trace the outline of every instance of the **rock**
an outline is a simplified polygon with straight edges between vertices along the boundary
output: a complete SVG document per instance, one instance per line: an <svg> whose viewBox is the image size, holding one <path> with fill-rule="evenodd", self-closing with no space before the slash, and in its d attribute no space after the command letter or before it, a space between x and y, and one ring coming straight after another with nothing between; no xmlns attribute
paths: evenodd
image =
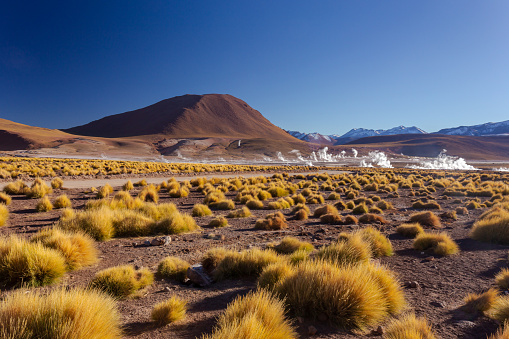
<svg viewBox="0 0 509 339"><path fill-rule="evenodd" d="M144 241L143 245L144 244L146 246L151 246L151 241L148 240Z"/></svg>
<svg viewBox="0 0 509 339"><path fill-rule="evenodd" d="M441 308L444 308L448 305L444 302L434 301L433 302L429 303L433 306Z"/></svg>
<svg viewBox="0 0 509 339"><path fill-rule="evenodd" d="M384 328L382 326L378 326L376 330L372 330L371 334L375 336L380 336L384 334Z"/></svg>
<svg viewBox="0 0 509 339"><path fill-rule="evenodd" d="M169 292L171 292L171 288L167 286L164 288L164 291Z"/></svg>
<svg viewBox="0 0 509 339"><path fill-rule="evenodd" d="M311 336L315 335L317 333L317 329L313 326L312 325L308 326L308 334Z"/></svg>
<svg viewBox="0 0 509 339"><path fill-rule="evenodd" d="M171 242L171 237L169 236L166 236L162 237L158 237L151 240L150 243L151 246L165 246L170 244Z"/></svg>
<svg viewBox="0 0 509 339"><path fill-rule="evenodd" d="M416 281L410 281L405 283L405 286L409 288L420 288L420 284Z"/></svg>
<svg viewBox="0 0 509 339"><path fill-rule="evenodd" d="M133 242L132 245L132 247L137 247L138 245L138 243L137 242Z"/></svg>
<svg viewBox="0 0 509 339"><path fill-rule="evenodd" d="M424 259L426 261L432 261L436 258L432 256L430 256Z"/></svg>
<svg viewBox="0 0 509 339"><path fill-rule="evenodd" d="M201 287L205 287L210 285L212 282L211 278L209 277L203 268L204 267L200 264L195 264L197 265L190 266L187 271L187 276L191 282Z"/></svg>
<svg viewBox="0 0 509 339"><path fill-rule="evenodd" d="M461 328L472 328L476 326L476 324L474 322L465 320L461 320L457 322L456 321L456 325Z"/></svg>

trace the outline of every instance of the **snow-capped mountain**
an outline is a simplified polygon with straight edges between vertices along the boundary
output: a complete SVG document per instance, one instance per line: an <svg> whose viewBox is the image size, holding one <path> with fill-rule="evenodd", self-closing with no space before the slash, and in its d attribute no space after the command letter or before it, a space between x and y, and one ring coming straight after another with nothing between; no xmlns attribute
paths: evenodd
<svg viewBox="0 0 509 339"><path fill-rule="evenodd" d="M471 126L459 126L461 127L442 129L435 133L440 134L455 135L474 136L481 136L496 135L509 134L509 120L501 122L493 123L492 122L488 123Z"/></svg>
<svg viewBox="0 0 509 339"><path fill-rule="evenodd" d="M342 135L332 134L334 135L325 135L318 133L304 133L297 131L286 131L291 135L301 140L314 143L340 145L360 138L373 136L403 134L424 134L428 133L414 126L411 127L399 126L386 130L377 130L361 128L355 128Z"/></svg>
<svg viewBox="0 0 509 339"><path fill-rule="evenodd" d="M331 145L335 143L335 139L331 136L323 135L319 133L304 133L296 131L287 131L289 134L301 140L314 143L323 144L327 144Z"/></svg>
<svg viewBox="0 0 509 339"><path fill-rule="evenodd" d="M347 143L361 138L373 136L385 135L408 134L426 134L427 132L417 127L413 126L409 127L402 126L398 126L387 130L378 130L359 128L355 128L341 136L334 138L336 140L335 145L339 145Z"/></svg>

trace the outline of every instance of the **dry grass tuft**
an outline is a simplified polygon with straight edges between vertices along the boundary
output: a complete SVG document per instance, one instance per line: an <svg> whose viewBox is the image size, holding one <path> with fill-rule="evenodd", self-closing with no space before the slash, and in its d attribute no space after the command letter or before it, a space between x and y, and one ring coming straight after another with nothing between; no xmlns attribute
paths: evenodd
<svg viewBox="0 0 509 339"><path fill-rule="evenodd" d="M101 290L117 298L125 298L133 294L138 290L152 284L153 280L153 275L149 270L144 268L137 270L131 265L126 265L124 266L119 266L108 268L98 272L93 279L90 284L91 287Z"/></svg>
<svg viewBox="0 0 509 339"><path fill-rule="evenodd" d="M72 204L70 200L67 196L67 195L64 194L59 196L54 200L53 207L57 209L64 208L68 208L72 207Z"/></svg>
<svg viewBox="0 0 509 339"><path fill-rule="evenodd" d="M225 257L230 251L224 248L220 247L218 248L213 248L207 251L201 260L202 265L203 267L209 274L213 272L218 265Z"/></svg>
<svg viewBox="0 0 509 339"><path fill-rule="evenodd" d="M480 312L484 313L491 309L494 303L498 297L498 293L499 291L495 288L490 288L489 290L481 294L471 293L467 295L464 299L466 309L471 312Z"/></svg>
<svg viewBox="0 0 509 339"><path fill-rule="evenodd" d="M9 216L9 212L8 209L5 205L1 204L0 205L0 227L6 225Z"/></svg>
<svg viewBox="0 0 509 339"><path fill-rule="evenodd" d="M64 183L64 182L61 178L57 177L51 181L51 187L54 189L61 189L63 187Z"/></svg>
<svg viewBox="0 0 509 339"><path fill-rule="evenodd" d="M194 217L198 217L212 215L212 212L208 206L203 204L195 204L193 207L192 212L192 216Z"/></svg>
<svg viewBox="0 0 509 339"><path fill-rule="evenodd" d="M244 218L249 217L251 216L251 212L248 207L244 206L242 208L234 210L228 213L227 218Z"/></svg>
<svg viewBox="0 0 509 339"><path fill-rule="evenodd" d="M33 243L15 236L0 239L0 285L8 287L19 286L39 286L51 284L59 279L66 271L66 266L64 257L59 251L46 247L40 243Z"/></svg>
<svg viewBox="0 0 509 339"><path fill-rule="evenodd" d="M40 199L36 206L36 210L39 212L45 212L53 210L53 206L51 202L47 196L44 196L44 197Z"/></svg>
<svg viewBox="0 0 509 339"><path fill-rule="evenodd" d="M447 233L443 232L441 233L422 233L418 235L414 241L413 247L417 250L424 250L431 249L435 254L443 256L455 254L459 252L458 246L450 237Z"/></svg>
<svg viewBox="0 0 509 339"><path fill-rule="evenodd" d="M403 316L398 319L393 320L388 324L384 335L384 339L409 339L413 338L418 339L435 339L437 338L432 328L428 323L425 318L417 318L414 313L410 313Z"/></svg>
<svg viewBox="0 0 509 339"><path fill-rule="evenodd" d="M509 206L507 203L502 206L496 206L481 215L478 221L473 226L470 235L473 239L480 241L504 244L509 244Z"/></svg>
<svg viewBox="0 0 509 339"><path fill-rule="evenodd" d="M359 217L358 222L361 223L367 223L371 224L375 223L382 224L382 225L388 223L387 220L380 215L375 214L371 213L367 213Z"/></svg>
<svg viewBox="0 0 509 339"><path fill-rule="evenodd" d="M17 291L9 294L0 304L0 335L4 338L62 338L85 339L116 339L122 336L120 316L116 308L115 301L110 297L98 291L75 289L68 290L62 289L57 289L46 294L36 291Z"/></svg>
<svg viewBox="0 0 509 339"><path fill-rule="evenodd" d="M436 216L433 212L427 211L425 212L421 212L413 214L411 216L409 220L410 223L418 223L422 226L426 226L436 228L440 228L441 226L440 220L438 216Z"/></svg>
<svg viewBox="0 0 509 339"><path fill-rule="evenodd" d="M12 200L12 199L8 194L1 192L0 193L0 204L9 205L11 204Z"/></svg>
<svg viewBox="0 0 509 339"><path fill-rule="evenodd" d="M159 303L155 305L151 313L152 320L156 322L160 326L164 326L176 322L185 318L187 309L187 302L173 295L171 298L165 301Z"/></svg>
<svg viewBox="0 0 509 339"><path fill-rule="evenodd" d="M505 268L503 268L495 277L495 281L498 286L502 289L504 290L508 290L509 288L509 269Z"/></svg>
<svg viewBox="0 0 509 339"><path fill-rule="evenodd" d="M293 253L297 251L303 251L310 252L314 250L314 246L308 242L302 241L294 237L288 236L283 239L279 244L273 247L275 251L281 254L289 254Z"/></svg>
<svg viewBox="0 0 509 339"><path fill-rule="evenodd" d="M275 230L284 229L288 227L288 225L285 217L281 212L277 212L275 213L266 215L265 219L258 219L255 224L255 228L257 229L270 230Z"/></svg>
<svg viewBox="0 0 509 339"><path fill-rule="evenodd" d="M332 205L328 205L328 204L321 207L317 208L314 212L313 216L317 218L321 217L322 215L329 214L338 214L338 210Z"/></svg>
<svg viewBox="0 0 509 339"><path fill-rule="evenodd" d="M343 221L341 215L337 214L325 214L321 216L320 217L320 222L325 224L336 225L342 225L343 223Z"/></svg>
<svg viewBox="0 0 509 339"><path fill-rule="evenodd" d="M223 227L227 227L229 226L228 221L228 219L223 216L218 216L210 221L208 225L210 227L219 228Z"/></svg>
<svg viewBox="0 0 509 339"><path fill-rule="evenodd" d="M419 223L412 223L410 224L403 224L397 227L396 229L397 233L409 238L414 238L418 235L422 233L424 233L424 229L421 227Z"/></svg>
<svg viewBox="0 0 509 339"><path fill-rule="evenodd" d="M296 339L298 336L285 316L285 307L283 302L262 289L262 290L251 292L243 297L239 296L231 303L228 306L224 313L219 317L218 322L211 335L205 335L200 339L246 338L253 339L264 339L268 338L279 339Z"/></svg>
<svg viewBox="0 0 509 339"><path fill-rule="evenodd" d="M77 269L94 264L97 260L97 250L93 239L84 233L65 232L55 228L43 230L35 234L31 239L32 242L38 242L42 244L46 247L54 249L62 253L66 262L67 268L71 270Z"/></svg>
<svg viewBox="0 0 509 339"><path fill-rule="evenodd" d="M371 252L368 244L358 236L349 236L347 240L335 243L322 247L317 253L317 257L323 260L339 265L353 265L361 263L367 263L371 257Z"/></svg>
<svg viewBox="0 0 509 339"><path fill-rule="evenodd" d="M170 256L165 258L158 264L157 273L159 277L176 280L182 282L186 279L187 275L187 270L190 266L188 262L177 257Z"/></svg>
<svg viewBox="0 0 509 339"><path fill-rule="evenodd" d="M256 277L260 274L264 267L270 264L283 261L286 259L280 256L273 250L262 250L255 248L239 252L233 251L227 251L221 261L217 265L213 273L214 278L217 280L232 278L252 276Z"/></svg>

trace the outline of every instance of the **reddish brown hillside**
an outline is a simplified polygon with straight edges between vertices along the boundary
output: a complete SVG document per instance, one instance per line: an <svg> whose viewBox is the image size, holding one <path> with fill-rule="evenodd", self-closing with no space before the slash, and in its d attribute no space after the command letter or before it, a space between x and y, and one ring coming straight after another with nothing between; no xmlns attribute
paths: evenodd
<svg viewBox="0 0 509 339"><path fill-rule="evenodd" d="M490 160L505 160L509 159L509 136L482 136L484 137L431 134L403 134L399 135L378 136L362 138L346 144L357 148L363 148L378 149L411 156L436 157L443 149L447 149L448 154L463 157L467 159Z"/></svg>
<svg viewBox="0 0 509 339"><path fill-rule="evenodd" d="M125 137L163 134L167 137L174 138L203 138L210 137L233 138L263 138L289 141L294 142L298 140L274 125L259 112L248 105L243 101L230 95L208 94L206 95L185 95L164 100L150 106L129 112L108 116L84 125L64 130L69 133L90 136L113 137Z"/></svg>

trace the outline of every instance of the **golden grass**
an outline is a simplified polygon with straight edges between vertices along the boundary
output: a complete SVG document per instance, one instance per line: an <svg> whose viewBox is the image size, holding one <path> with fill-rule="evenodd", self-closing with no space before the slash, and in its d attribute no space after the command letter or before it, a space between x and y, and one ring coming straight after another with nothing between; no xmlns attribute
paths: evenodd
<svg viewBox="0 0 509 339"><path fill-rule="evenodd" d="M125 191L129 191L134 189L134 186L132 182L130 181L132 180L129 180L122 186L122 190Z"/></svg>
<svg viewBox="0 0 509 339"><path fill-rule="evenodd" d="M288 276L293 273L293 268L285 262L277 262L264 267L257 281L257 285L261 288L264 288L269 290L273 290L275 286L276 286Z"/></svg>
<svg viewBox="0 0 509 339"><path fill-rule="evenodd" d="M187 309L187 302L175 296L173 296L165 301L159 303L155 305L151 313L152 320L156 322L160 326L167 325L181 320L185 318Z"/></svg>
<svg viewBox="0 0 509 339"><path fill-rule="evenodd" d="M103 206L97 209L87 210L77 213L73 217L60 219L57 225L61 229L69 231L82 231L89 235L96 240L100 241L107 240L113 237L115 231L113 225L113 223L116 217L114 211L107 207Z"/></svg>
<svg viewBox="0 0 509 339"><path fill-rule="evenodd" d="M286 319L284 303L264 290L259 290L248 294L244 296L239 296L231 303L227 307L224 313L220 316L212 334L202 336L202 339L244 338L249 339L293 339L298 337L290 322Z"/></svg>
<svg viewBox="0 0 509 339"><path fill-rule="evenodd" d="M68 290L62 289L57 289L46 294L36 291L17 291L9 294L0 303L0 337L5 338L62 338L85 339L116 339L122 336L120 316L116 308L115 301L110 297L98 291L77 289Z"/></svg>
<svg viewBox="0 0 509 339"><path fill-rule="evenodd" d="M37 179L36 179L30 188L26 188L24 193L27 197L32 198L41 198L48 194L52 192L52 190L43 180Z"/></svg>
<svg viewBox="0 0 509 339"><path fill-rule="evenodd" d="M362 203L356 206L352 209L352 213L356 215L364 214L369 212L369 208L367 207L365 203Z"/></svg>
<svg viewBox="0 0 509 339"><path fill-rule="evenodd" d="M431 249L435 254L443 256L455 254L459 252L459 248L457 244L453 241L447 233L442 232L440 233L422 233L417 236L414 241L413 245L414 249L419 250L424 250Z"/></svg>
<svg viewBox="0 0 509 339"><path fill-rule="evenodd" d="M203 204L195 204L193 207L192 212L192 216L194 217L198 217L212 215L212 212L208 206Z"/></svg>
<svg viewBox="0 0 509 339"><path fill-rule="evenodd" d="M173 234L177 234L197 231L201 229L196 223L194 219L190 215L184 214L176 213L172 215L163 219L157 223L154 227L155 233L161 233L166 235Z"/></svg>
<svg viewBox="0 0 509 339"><path fill-rule="evenodd" d="M9 217L9 213L8 209L5 205L1 204L0 205L0 227L5 226Z"/></svg>
<svg viewBox="0 0 509 339"><path fill-rule="evenodd" d="M473 293L469 293L464 299L466 309L471 312L481 312L483 313L488 311L492 308L494 303L498 297L498 293L499 291L495 288L490 288L489 290L483 293L479 294Z"/></svg>
<svg viewBox="0 0 509 339"><path fill-rule="evenodd" d="M470 235L474 240L504 244L509 244L509 211L505 208L501 208L500 206L496 206L481 215L477 222L473 226Z"/></svg>
<svg viewBox="0 0 509 339"><path fill-rule="evenodd" d="M289 254L293 253L297 251L303 251L310 252L314 250L314 246L308 242L302 241L294 237L287 236L277 245L272 248L276 251L281 254Z"/></svg>
<svg viewBox="0 0 509 339"><path fill-rule="evenodd" d="M368 262L371 257L371 252L368 244L359 236L349 236L346 241L342 241L322 247L317 253L317 257L325 261L340 265L353 265Z"/></svg>
<svg viewBox="0 0 509 339"><path fill-rule="evenodd" d="M108 268L98 272L90 283L90 287L98 289L118 298L125 298L135 293L136 291L152 284L153 280L153 274L148 269L144 268L137 270L131 265L126 265L122 266L119 266Z"/></svg>
<svg viewBox="0 0 509 339"><path fill-rule="evenodd" d="M384 339L435 339L437 338L432 328L428 323L425 318L417 318L414 313L408 313L397 319L392 320L386 327L384 335Z"/></svg>
<svg viewBox="0 0 509 339"><path fill-rule="evenodd" d="M117 237L136 237L149 235L151 233L155 223L153 219L135 211L127 210L122 212L121 216L115 213L113 224L114 230L115 231L114 235Z"/></svg>
<svg viewBox="0 0 509 339"><path fill-rule="evenodd" d="M509 269L505 268L503 268L495 277L495 281L498 286L502 289L505 290L509 289Z"/></svg>
<svg viewBox="0 0 509 339"><path fill-rule="evenodd" d="M391 242L380 231L376 229L371 226L369 226L353 233L352 237L359 236L363 241L367 243L370 249L372 257L378 258L384 256L391 256L394 254Z"/></svg>
<svg viewBox="0 0 509 339"><path fill-rule="evenodd" d="M302 262L292 269L292 272L274 285L269 287L281 298L285 298L286 302L297 316L316 318L325 315L330 323L346 328L356 328L363 329L377 324L390 314L395 314L401 311L405 303L404 296L398 281L394 277L392 273L383 267L375 267L369 264L337 266L323 261L312 261L308 260Z"/></svg>
<svg viewBox="0 0 509 339"><path fill-rule="evenodd" d="M68 196L64 194L59 196L54 200L53 205L53 207L57 209L64 208L72 207L72 205L71 200L67 197Z"/></svg>
<svg viewBox="0 0 509 339"><path fill-rule="evenodd" d="M320 222L325 224L336 225L342 225L343 223L343 221L341 215L332 213L330 214L325 214L320 216Z"/></svg>
<svg viewBox="0 0 509 339"><path fill-rule="evenodd" d="M440 228L441 226L440 220L438 216L436 216L433 212L429 211L425 211L427 212L422 212L416 213L411 215L409 221L411 223L418 223L422 226L426 226L436 228Z"/></svg>
<svg viewBox="0 0 509 339"><path fill-rule="evenodd" d="M419 223L413 223L409 224L405 223L396 228L397 233L398 233L406 237L413 238L422 233L424 233L424 229L421 227Z"/></svg>
<svg viewBox="0 0 509 339"><path fill-rule="evenodd" d="M62 253L66 262L67 268L71 270L77 269L94 264L97 260L97 251L94 240L84 233L65 232L56 228L52 228L39 231L31 238L31 242L38 242L42 244L46 247L54 249Z"/></svg>
<svg viewBox="0 0 509 339"><path fill-rule="evenodd" d="M222 259L218 263L213 273L214 278L217 280L221 280L240 277L257 277L266 265L286 260L285 258L280 256L273 250L261 250L257 248L253 248L239 252L233 251L226 251Z"/></svg>
<svg viewBox="0 0 509 339"><path fill-rule="evenodd" d="M8 194L1 192L0 193L0 204L9 205L11 204L12 200L12 199Z"/></svg>
<svg viewBox="0 0 509 339"><path fill-rule="evenodd" d="M138 196L142 201L151 202L157 203L159 199L159 196L157 191L154 185L150 185L146 186L142 189L138 195Z"/></svg>
<svg viewBox="0 0 509 339"><path fill-rule="evenodd" d="M297 220L307 220L308 218L308 214L305 209L299 209L295 214L294 218Z"/></svg>
<svg viewBox="0 0 509 339"><path fill-rule="evenodd" d="M47 196L45 196L39 200L36 206L36 210L39 212L45 212L53 210L53 205Z"/></svg>
<svg viewBox="0 0 509 339"><path fill-rule="evenodd" d="M264 208L264 205L262 201L254 199L251 199L246 202L246 206L250 209L258 210Z"/></svg>
<svg viewBox="0 0 509 339"><path fill-rule="evenodd" d="M113 188L107 183L99 189L97 193L97 198L101 199L109 197L109 195L113 193Z"/></svg>
<svg viewBox="0 0 509 339"><path fill-rule="evenodd" d="M424 202L420 200L414 202L412 206L415 209L435 209L440 210L441 208L441 207L436 201L432 201Z"/></svg>
<svg viewBox="0 0 509 339"><path fill-rule="evenodd" d="M317 218L321 217L322 215L329 214L338 214L338 210L332 205L328 205L328 204L318 208L314 211L313 216Z"/></svg>
<svg viewBox="0 0 509 339"><path fill-rule="evenodd" d="M157 272L158 276L164 278L176 280L182 282L186 279L187 275L187 270L190 266L188 262L177 257L169 256L160 261L158 265Z"/></svg>
<svg viewBox="0 0 509 339"><path fill-rule="evenodd" d="M235 208L235 204L232 200L228 199L224 199L226 200L221 200L214 202L209 203L210 208L217 210L231 210Z"/></svg>
<svg viewBox="0 0 509 339"><path fill-rule="evenodd" d="M493 304L491 308L488 312L488 315L492 318L502 323L503 323L509 320L509 296L505 295L498 297Z"/></svg>
<svg viewBox="0 0 509 339"><path fill-rule="evenodd" d="M229 226L228 221L228 219L223 216L218 216L210 221L208 225L210 227L216 228L227 227Z"/></svg>
<svg viewBox="0 0 509 339"><path fill-rule="evenodd" d="M3 191L8 194L13 195L19 195L23 194L27 191L28 187L22 180L16 180L18 181L8 183L4 188Z"/></svg>
<svg viewBox="0 0 509 339"><path fill-rule="evenodd" d="M244 218L249 217L251 216L251 212L247 206L243 206L242 208L234 210L228 213L227 218Z"/></svg>
<svg viewBox="0 0 509 339"><path fill-rule="evenodd" d="M372 224L374 223L385 224L388 222L387 221L383 216L372 213L367 213L362 215L358 218L358 222L361 223L367 223Z"/></svg>
<svg viewBox="0 0 509 339"><path fill-rule="evenodd" d="M270 230L275 230L284 229L288 227L288 225L285 217L281 212L277 212L275 213L266 215L264 219L258 219L255 224L255 228L257 229Z"/></svg>
<svg viewBox="0 0 509 339"><path fill-rule="evenodd" d="M0 239L0 284L7 287L18 286L38 286L50 284L56 282L66 271L66 266L65 259L59 251L46 247L40 243L33 243L15 236Z"/></svg>
<svg viewBox="0 0 509 339"><path fill-rule="evenodd" d="M224 248L221 247L217 248L213 248L207 251L201 260L201 262L203 267L209 274L212 273L219 264L225 257L225 256L232 251L230 251Z"/></svg>
<svg viewBox="0 0 509 339"><path fill-rule="evenodd" d="M55 177L51 182L51 187L54 189L61 189L63 187L64 183L64 182L61 178Z"/></svg>

